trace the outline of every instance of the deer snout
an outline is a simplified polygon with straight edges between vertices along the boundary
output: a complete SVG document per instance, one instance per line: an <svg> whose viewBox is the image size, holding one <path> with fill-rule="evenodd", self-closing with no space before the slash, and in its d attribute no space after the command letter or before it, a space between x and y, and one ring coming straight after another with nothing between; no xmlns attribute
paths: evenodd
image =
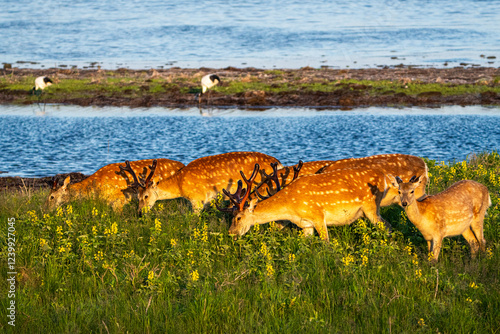
<svg viewBox="0 0 500 334"><path fill-rule="evenodd" d="M402 201L402 203L401 203L403 207L404 207L408 206L408 202L406 201Z"/></svg>

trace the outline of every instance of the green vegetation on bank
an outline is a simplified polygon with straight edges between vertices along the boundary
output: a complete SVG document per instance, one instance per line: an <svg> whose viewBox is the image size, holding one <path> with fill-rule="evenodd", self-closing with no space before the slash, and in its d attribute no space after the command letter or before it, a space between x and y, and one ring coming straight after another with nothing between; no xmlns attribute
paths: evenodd
<svg viewBox="0 0 500 334"><path fill-rule="evenodd" d="M263 71L266 76L265 81L256 76L229 79L223 78L223 84L212 89L220 94L229 95L239 94L251 91L263 91L267 93L316 92L342 92L351 91L374 96L397 94L404 94L410 96L417 96L421 94L436 94L446 96L457 96L469 94L477 94L490 92L500 94L500 78L495 78L494 82L480 81L475 84L467 84L423 83L416 81L404 82L397 80L393 81L385 80L376 81L372 80L345 80L331 81L319 78L315 78L304 82L302 77L285 78L283 71L277 70ZM167 93L184 94L193 94L200 91L199 77L176 76L151 78L145 71L144 75L132 76L110 71L102 71L91 78L75 79L58 78L55 84L44 91L43 100L70 100L95 97L96 96L128 98L132 99L147 96L160 96ZM16 77L6 75L0 79L0 90L9 91L16 95L15 103L28 103L38 101L39 98L28 94L33 85L35 78L30 76ZM25 90L26 94L19 94Z"/></svg>
<svg viewBox="0 0 500 334"><path fill-rule="evenodd" d="M15 217L16 243L16 332L87 333L146 333L161 332L246 333L261 332L362 333L401 332L424 333L498 333L500 326L500 157L496 151L472 156L467 161L446 163L428 160L430 176L429 194L439 192L458 180L473 179L487 186L493 201L483 226L488 249L475 260L470 259L468 245L462 237L446 238L437 265L428 261L426 243L398 206L383 208L382 214L394 227L393 237L362 219L349 226L329 228L331 241L328 245L316 237L304 238L300 230L287 228L280 231L273 223L254 228L244 237L235 241L227 233L230 218L212 208L196 216L183 200L162 201L140 219L136 214L133 203L121 213L116 213L98 199L72 202L53 212L48 212L43 206L48 191L0 192L1 250L2 263L7 264L7 221ZM1 290L7 291L6 268L1 271ZM1 308L6 311L9 301L5 292L0 299ZM5 317L0 323L3 333L12 330Z"/></svg>

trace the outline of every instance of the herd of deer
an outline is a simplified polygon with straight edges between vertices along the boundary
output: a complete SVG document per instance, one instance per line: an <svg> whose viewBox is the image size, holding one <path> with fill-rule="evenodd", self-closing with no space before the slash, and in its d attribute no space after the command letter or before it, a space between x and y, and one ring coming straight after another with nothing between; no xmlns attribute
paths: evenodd
<svg viewBox="0 0 500 334"><path fill-rule="evenodd" d="M145 160L111 164L103 167L86 179L78 183L70 184L70 177L66 178L61 187L55 179L47 202L51 210L72 199L96 194L109 202L118 211L136 195L139 201L139 214L145 208L151 208L157 200L184 197L190 201L195 212L199 212L221 192L230 200L230 206L219 210L232 212L233 218L229 233L242 237L253 225L277 221L291 222L303 229L305 235L312 235L315 229L322 239L329 241L327 226L348 225L364 215L373 223L382 222L390 232L392 226L380 216L380 207L398 204L403 207L409 219L419 230L427 242L429 251L437 262L443 237L462 235L470 245L473 258L479 249L484 250L483 222L486 211L491 204L488 188L472 180L459 181L441 193L434 195L425 195L428 178L427 167L423 159L415 156L400 154L377 155L363 158L323 161L300 162L293 166L284 166L275 158L259 152L234 152L199 158L185 165L180 162L167 159Z"/></svg>

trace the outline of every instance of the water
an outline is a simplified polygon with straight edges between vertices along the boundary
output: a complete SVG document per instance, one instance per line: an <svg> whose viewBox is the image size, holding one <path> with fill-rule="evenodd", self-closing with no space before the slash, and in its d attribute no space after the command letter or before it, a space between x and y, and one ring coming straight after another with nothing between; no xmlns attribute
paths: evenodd
<svg viewBox="0 0 500 334"><path fill-rule="evenodd" d="M47 105L44 114L38 106L10 106L0 105L0 170L9 172L1 176L48 176L68 172L92 173L102 166L113 162L163 157L181 161L186 164L199 157L233 151L259 151L277 157L283 164L294 164L300 159L305 161L357 157L386 153L406 153L442 161L463 160L473 153L500 149L500 108L446 106L438 109L410 108L404 109L372 108L350 111L279 108L257 111L230 109L203 110L203 114L196 108L182 110L161 108L134 109L110 107L105 108Z"/></svg>
<svg viewBox="0 0 500 334"><path fill-rule="evenodd" d="M456 66L462 62L487 66L498 66L498 59L486 58L500 55L500 1L460 0L384 0L340 0L335 2L324 0L300 1L294 0L280 1L238 0L229 2L217 0L192 2L180 1L55 1L0 0L0 61L22 67L87 66L96 65L111 69L122 67L136 68L185 67L197 67L204 66L220 68L227 66L273 68L297 68L305 66L364 67L398 64L432 66ZM16 63L26 61L35 63Z"/></svg>

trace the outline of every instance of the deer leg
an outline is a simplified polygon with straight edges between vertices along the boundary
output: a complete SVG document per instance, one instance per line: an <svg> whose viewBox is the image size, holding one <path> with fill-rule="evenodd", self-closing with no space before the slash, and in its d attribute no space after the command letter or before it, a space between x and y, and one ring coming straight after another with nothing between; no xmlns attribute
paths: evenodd
<svg viewBox="0 0 500 334"><path fill-rule="evenodd" d="M388 232L390 235L392 232L392 226L380 216L379 211L377 206L373 206L375 207L363 208L363 212L364 214L370 221L373 225L378 226L377 222L381 222L383 223L385 228Z"/></svg>
<svg viewBox="0 0 500 334"><path fill-rule="evenodd" d="M329 238L326 221L324 221L320 223L318 222L313 222L314 226L314 227L318 233L321 239L327 242L329 242Z"/></svg>
<svg viewBox="0 0 500 334"><path fill-rule="evenodd" d="M474 234L471 228L467 228L462 234L462 235L466 240L469 244L471 249L471 257L474 258L476 257L479 246L478 240Z"/></svg>
<svg viewBox="0 0 500 334"><path fill-rule="evenodd" d="M433 262L437 262L441 248L442 242L442 238L439 239L433 238L432 242L431 251L433 254Z"/></svg>
<svg viewBox="0 0 500 334"><path fill-rule="evenodd" d="M479 215L473 219L470 228L474 234L479 244L480 249L484 252L486 249L486 242L484 238L483 227L484 217L484 213L479 213Z"/></svg>

